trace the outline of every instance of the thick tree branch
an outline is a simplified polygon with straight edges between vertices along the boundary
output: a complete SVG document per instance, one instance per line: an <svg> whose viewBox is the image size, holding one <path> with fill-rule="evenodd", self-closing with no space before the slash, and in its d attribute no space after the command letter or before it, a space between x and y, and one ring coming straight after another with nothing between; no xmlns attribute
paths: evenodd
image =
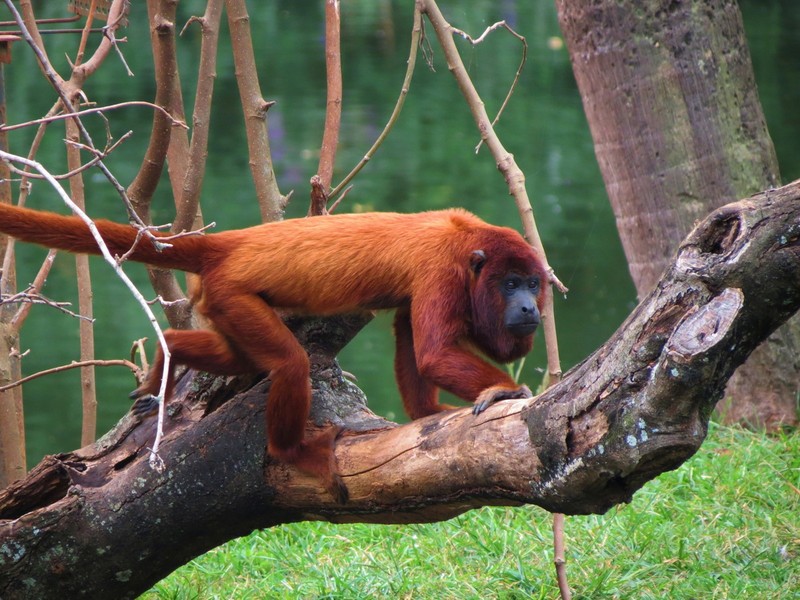
<svg viewBox="0 0 800 600"><path fill-rule="evenodd" d="M762 340L800 307L800 182L723 207L697 226L683 243L674 262L655 289L602 348L564 376L563 381L535 399L502 401L476 417L466 408L398 426L378 419L365 408L360 392L343 379L332 357L349 337L334 321L298 321L291 325L309 351L314 371L315 422L337 422L347 427L337 446L337 460L350 492L350 502L339 506L314 480L264 457L263 399L269 383L185 375L178 384L160 453L168 468L159 474L147 465L147 447L153 439L153 420L137 424L127 418L100 442L75 452L48 458L27 477L0 493L0 545L11 550L0 565L0 596L44 598L96 592L115 597L134 597L179 565L222 542L255 529L307 518L343 522L405 523L445 519L481 505L536 504L556 513L598 513L627 500L647 481L689 459L704 440L710 413L732 372Z"/></svg>

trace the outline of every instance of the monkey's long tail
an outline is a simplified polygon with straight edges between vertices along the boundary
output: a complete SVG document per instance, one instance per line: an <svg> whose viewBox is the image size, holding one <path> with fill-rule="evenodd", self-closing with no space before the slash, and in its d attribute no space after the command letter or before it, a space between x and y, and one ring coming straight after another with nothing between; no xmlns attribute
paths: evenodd
<svg viewBox="0 0 800 600"><path fill-rule="evenodd" d="M0 203L0 231L22 241L75 253L100 254L99 248L87 225L78 216L66 216L53 213L22 208ZM95 223L112 255L122 256L134 248L128 258L132 260L166 268L178 269L197 273L209 244L206 236L187 236L169 241L170 246L159 251L149 239L142 237L137 240L137 231L134 227L97 219Z"/></svg>

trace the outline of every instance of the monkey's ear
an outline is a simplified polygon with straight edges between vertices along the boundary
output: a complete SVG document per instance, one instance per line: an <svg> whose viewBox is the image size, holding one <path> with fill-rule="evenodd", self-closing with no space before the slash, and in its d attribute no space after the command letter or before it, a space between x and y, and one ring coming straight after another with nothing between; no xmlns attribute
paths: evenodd
<svg viewBox="0 0 800 600"><path fill-rule="evenodd" d="M471 252L470 261L470 267L476 277L478 276L487 259L484 250L475 250Z"/></svg>

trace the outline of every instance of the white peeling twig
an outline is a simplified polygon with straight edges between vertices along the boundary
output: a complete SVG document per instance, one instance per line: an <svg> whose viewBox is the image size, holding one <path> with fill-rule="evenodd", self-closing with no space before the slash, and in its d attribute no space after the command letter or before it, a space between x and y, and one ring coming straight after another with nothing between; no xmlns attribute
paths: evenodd
<svg viewBox="0 0 800 600"><path fill-rule="evenodd" d="M59 195L64 203L82 220L86 223L105 261L109 263L120 279L124 282L147 316L155 332L164 355L164 361L161 384L158 397L159 407L157 429L155 438L149 459L151 466L157 470L163 470L163 461L158 455L159 446L163 433L164 410L166 387L168 379L171 356L162 331L155 316L146 300L122 269L113 255L111 254L93 220L75 204L53 175L39 162L0 150L0 160L21 163L41 174Z"/></svg>

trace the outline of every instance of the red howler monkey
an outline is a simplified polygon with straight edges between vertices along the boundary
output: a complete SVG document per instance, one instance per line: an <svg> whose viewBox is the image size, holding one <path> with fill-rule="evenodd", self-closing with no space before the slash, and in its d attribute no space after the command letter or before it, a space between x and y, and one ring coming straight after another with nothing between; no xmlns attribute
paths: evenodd
<svg viewBox="0 0 800 600"><path fill-rule="evenodd" d="M137 242L131 260L198 274L201 279L193 299L199 311L213 324L214 330L166 330L165 335L174 363L226 376L268 370L272 382L266 405L268 453L318 477L339 501L346 501L347 490L337 472L333 450L338 429L333 428L313 439L303 439L311 401L308 356L277 314L275 308L320 316L367 309L397 309L394 324L396 339L395 373L406 412L415 419L452 407L438 404L438 387L473 403L476 415L497 400L530 396L529 389L473 353L474 348L501 364L528 354L540 317L541 287L547 278L540 260L516 231L487 224L466 211L455 209L413 214L374 213L337 215L288 220L243 229L171 240L172 247L159 251L147 240ZM78 218L0 204L0 231L24 241L78 253L100 253L86 225ZM130 251L137 237L135 228L99 219L96 224L111 253L120 256ZM163 363L160 350L145 382L131 396L141 399L158 393Z"/></svg>

